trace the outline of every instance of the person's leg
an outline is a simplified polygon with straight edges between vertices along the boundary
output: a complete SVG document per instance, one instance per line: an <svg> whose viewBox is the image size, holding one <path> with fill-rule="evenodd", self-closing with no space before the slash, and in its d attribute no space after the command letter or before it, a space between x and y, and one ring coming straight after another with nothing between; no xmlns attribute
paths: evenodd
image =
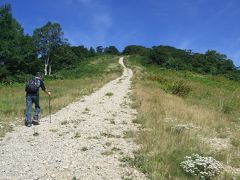
<svg viewBox="0 0 240 180"><path fill-rule="evenodd" d="M25 124L27 125L31 125L32 122L31 119L32 103L32 101L31 96L26 96L26 115Z"/></svg>
<svg viewBox="0 0 240 180"><path fill-rule="evenodd" d="M36 125L40 124L39 123L39 117L40 109L39 100L39 96L34 96L35 109L34 116L33 124Z"/></svg>

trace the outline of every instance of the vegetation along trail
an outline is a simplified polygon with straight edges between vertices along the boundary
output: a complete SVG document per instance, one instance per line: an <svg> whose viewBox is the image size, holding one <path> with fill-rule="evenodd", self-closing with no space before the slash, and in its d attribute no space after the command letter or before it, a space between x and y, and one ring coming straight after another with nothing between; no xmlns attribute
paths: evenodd
<svg viewBox="0 0 240 180"><path fill-rule="evenodd" d="M132 70L125 67L123 63L123 58L119 58L119 62L122 66L124 70L122 76L108 83L91 95L83 97L78 101L70 104L53 115L52 116L52 123L49 122L49 117L42 118L40 121L40 126L28 128L23 126L16 128L14 132L8 133L0 143L0 169L1 179L119 179L123 178L140 179L145 179L144 175L126 165L121 165L120 159L133 154L131 153L138 148L132 139L126 137L127 132L137 130L137 126L131 122L136 117L136 110L130 107L131 103L129 96L131 92L131 84Z"/></svg>

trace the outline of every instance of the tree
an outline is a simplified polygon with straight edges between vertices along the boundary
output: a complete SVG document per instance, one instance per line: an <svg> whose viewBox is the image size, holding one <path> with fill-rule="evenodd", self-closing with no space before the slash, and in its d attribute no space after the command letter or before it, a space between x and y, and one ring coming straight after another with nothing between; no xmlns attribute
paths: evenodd
<svg viewBox="0 0 240 180"><path fill-rule="evenodd" d="M75 46L71 47L72 51L74 52L76 56L78 56L79 59L82 60L88 57L89 55L88 49L82 45L83 46Z"/></svg>
<svg viewBox="0 0 240 180"><path fill-rule="evenodd" d="M106 47L104 50L104 53L109 54L116 55L120 54L119 53L118 49L114 46L108 46L110 47Z"/></svg>
<svg viewBox="0 0 240 180"><path fill-rule="evenodd" d="M123 54L130 55L139 54L137 55L146 56L148 54L150 49L143 46L135 45L129 45L128 47L127 45L123 51Z"/></svg>
<svg viewBox="0 0 240 180"><path fill-rule="evenodd" d="M73 52L72 47L70 47L70 46L66 44L54 49L51 54L52 63L52 67L54 67L54 73L58 70L60 70L64 68L66 68L75 64L79 61L80 58Z"/></svg>
<svg viewBox="0 0 240 180"><path fill-rule="evenodd" d="M10 76L18 76L24 73L26 74L31 73L34 68L30 65L36 65L37 59L36 61L37 56L35 46L30 36L25 36L22 28L20 24L16 21L12 15L11 6L10 4L6 4L0 7L0 62L1 66L0 71L0 81L7 81L7 79L11 79Z"/></svg>
<svg viewBox="0 0 240 180"><path fill-rule="evenodd" d="M94 48L92 47L90 47L89 52L89 57L92 57L96 55L96 52Z"/></svg>
<svg viewBox="0 0 240 180"><path fill-rule="evenodd" d="M46 76L48 74L51 75L51 64L50 55L53 50L54 52L54 49L66 43L66 41L67 40L63 39L63 34L64 34L60 25L61 24L48 22L47 24L40 28L38 28L34 31L33 36L35 42L37 47L38 55L42 58L44 59L44 70Z"/></svg>
<svg viewBox="0 0 240 180"><path fill-rule="evenodd" d="M99 46L96 48L96 52L99 54L103 53L104 48L102 47L104 46Z"/></svg>

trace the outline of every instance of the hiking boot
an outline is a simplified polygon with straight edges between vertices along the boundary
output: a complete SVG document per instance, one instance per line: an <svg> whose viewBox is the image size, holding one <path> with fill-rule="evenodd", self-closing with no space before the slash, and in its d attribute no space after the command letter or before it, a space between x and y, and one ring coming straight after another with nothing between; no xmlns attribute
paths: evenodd
<svg viewBox="0 0 240 180"><path fill-rule="evenodd" d="M35 120L33 120L32 124L35 125L39 125L39 121Z"/></svg>
<svg viewBox="0 0 240 180"><path fill-rule="evenodd" d="M32 126L32 124L27 122L25 122L25 126L30 127Z"/></svg>

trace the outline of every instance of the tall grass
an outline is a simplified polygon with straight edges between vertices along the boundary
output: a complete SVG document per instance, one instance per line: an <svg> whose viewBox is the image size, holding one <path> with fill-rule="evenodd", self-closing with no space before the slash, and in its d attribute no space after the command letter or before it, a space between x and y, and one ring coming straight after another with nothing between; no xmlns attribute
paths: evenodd
<svg viewBox="0 0 240 180"><path fill-rule="evenodd" d="M239 152L240 146L239 139L240 135L239 128L240 96L236 93L239 92L240 83L228 80L221 77L213 77L187 72L163 69L157 66L143 64L143 60L139 57L129 56L128 66L134 69L133 90L133 99L136 107L139 113L136 122L142 124L144 128L136 136L136 141L141 144L141 148L135 155L135 159L129 159L130 163L137 167L145 173L152 179L192 179L192 177L188 177L182 170L179 165L182 160L183 162L184 157L195 153L213 157L227 165L238 168L240 164L240 157ZM229 149L216 151L209 144L208 139L217 138L230 139ZM172 94L171 88L174 83L181 81L188 85L192 89L184 96L179 96ZM225 173L224 178L231 177L231 174ZM223 109L223 105L221 103L226 104L227 108Z"/></svg>
<svg viewBox="0 0 240 180"><path fill-rule="evenodd" d="M57 75L66 78L62 80L45 81L45 85L52 93L51 101L53 113L65 106L71 102L76 100L82 96L91 93L95 90L100 87L107 82L119 76L122 71L121 67L118 63L118 58L111 56L103 56L88 60L71 69L60 71ZM25 104L25 99L24 84L16 84L11 86L0 86L0 136L3 136L7 131L11 130L12 124L24 124ZM44 93L40 91L41 117L48 115L48 97Z"/></svg>

